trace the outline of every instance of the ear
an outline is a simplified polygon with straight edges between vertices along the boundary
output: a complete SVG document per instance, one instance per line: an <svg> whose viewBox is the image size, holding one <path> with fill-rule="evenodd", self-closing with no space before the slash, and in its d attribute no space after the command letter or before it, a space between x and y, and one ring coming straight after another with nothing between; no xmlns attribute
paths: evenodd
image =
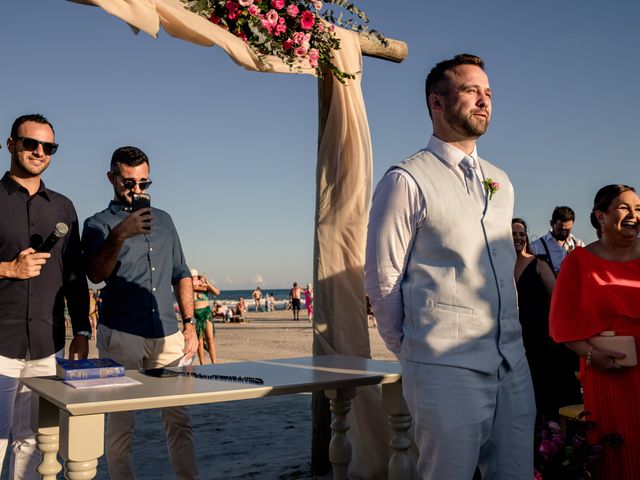
<svg viewBox="0 0 640 480"><path fill-rule="evenodd" d="M116 176L113 172L109 171L108 170L107 175L108 179L111 184L115 187L116 181L117 181Z"/></svg>
<svg viewBox="0 0 640 480"><path fill-rule="evenodd" d="M605 217L604 213L602 211L596 210L594 213L595 216L601 226L604 226L605 222L604 216Z"/></svg>
<svg viewBox="0 0 640 480"><path fill-rule="evenodd" d="M443 110L443 106L442 101L439 95L433 92L432 92L429 96L428 100L429 106L432 112L437 111L441 111Z"/></svg>
<svg viewBox="0 0 640 480"><path fill-rule="evenodd" d="M12 154L14 153L15 141L12 137L9 137L6 142L7 147L8 151Z"/></svg>

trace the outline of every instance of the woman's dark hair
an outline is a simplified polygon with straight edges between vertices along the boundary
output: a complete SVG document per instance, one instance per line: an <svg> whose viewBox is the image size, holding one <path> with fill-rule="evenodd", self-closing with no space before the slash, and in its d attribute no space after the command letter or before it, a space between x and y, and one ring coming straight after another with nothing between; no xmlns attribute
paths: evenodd
<svg viewBox="0 0 640 480"><path fill-rule="evenodd" d="M512 226L515 224L521 224L524 228L526 240L526 244L525 249L526 252L531 254L532 252L530 248L530 243L528 235L528 228L526 222L521 218L516 217L512 219Z"/></svg>
<svg viewBox="0 0 640 480"><path fill-rule="evenodd" d="M596 230L599 239L601 236L601 229L600 224L595 214L596 211L606 212L616 198L623 193L629 191L635 192L635 188L622 184L613 184L602 187L596 194L594 200L593 208L590 215L590 221L592 225Z"/></svg>

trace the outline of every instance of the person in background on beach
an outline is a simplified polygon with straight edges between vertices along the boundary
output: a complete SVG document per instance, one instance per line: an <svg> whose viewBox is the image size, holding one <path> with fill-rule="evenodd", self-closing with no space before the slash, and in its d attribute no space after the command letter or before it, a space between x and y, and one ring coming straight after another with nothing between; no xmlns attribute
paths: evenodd
<svg viewBox="0 0 640 480"><path fill-rule="evenodd" d="M369 296L365 295L366 310L368 323L368 327L376 327L377 325L370 301Z"/></svg>
<svg viewBox="0 0 640 480"><path fill-rule="evenodd" d="M305 304L308 316L309 323L313 321L313 289L312 285L308 282L307 287L304 291L305 299Z"/></svg>
<svg viewBox="0 0 640 480"><path fill-rule="evenodd" d="M414 422L416 444L419 450L418 475L423 480L469 480L478 466L484 480L533 478L533 438L535 407L531 379L522 340L513 275L516 257L510 233L515 192L505 172L478 156L476 141L487 129L491 116L492 94L483 60L474 55L462 54L436 64L427 77L425 86L427 105L434 129L427 147L386 172L375 191L369 221L365 268L365 289L375 313L379 331L388 348L401 359L403 394Z"/></svg>
<svg viewBox="0 0 640 480"><path fill-rule="evenodd" d="M585 245L583 241L573 236L571 232L575 221L575 213L569 206L559 206L554 209L550 223L551 229L548 233L532 242L530 246L533 255L539 256L545 260L553 270L555 276L558 275L562 263L568 254L577 246L583 247Z"/></svg>
<svg viewBox="0 0 640 480"><path fill-rule="evenodd" d="M214 316L210 303L208 294L210 293L215 296L220 295L220 290L211 284L205 275L199 275L197 269L191 269L192 281L194 292L194 315L196 322L196 330L198 338L198 356L200 364L204 365L204 360L205 340L206 342L206 347L209 353L212 365L216 363L215 335Z"/></svg>
<svg viewBox="0 0 640 480"><path fill-rule="evenodd" d="M561 268L551 302L550 331L553 340L563 343L580 357L580 378L584 392L584 408L587 420L596 423L589 436L592 441L611 433L622 435L622 446L607 451L602 464L598 465L593 478L603 480L640 479L640 410L637 405L640 394L640 370L638 366L622 366L618 362L626 357L625 353L596 343L603 331L618 336L630 336L637 355L640 350L640 213L640 198L630 185L612 184L601 188L595 195L590 220L598 239L585 247L578 247L568 255Z"/></svg>
<svg viewBox="0 0 640 480"><path fill-rule="evenodd" d="M172 219L165 211L149 207L131 211L133 194L140 194L150 186L148 156L137 147L121 147L114 151L107 177L114 190L114 198L106 209L87 219L84 224L82 238L89 278L94 283L106 282L102 292L103 304L97 338L97 345L100 357L110 358L124 365L126 369L155 368L177 365L191 360L197 351L198 343L195 325L192 278ZM186 406L161 409L172 467L177 478L198 479L194 442L189 414ZM135 412L108 413L106 440L106 454L110 477L117 479L135 478L131 444L134 432ZM179 331L173 308L174 294L179 306L184 325L183 332Z"/></svg>
<svg viewBox="0 0 640 480"><path fill-rule="evenodd" d="M0 344L0 474L11 432L12 440L8 479L35 479L40 477L35 470L41 459L31 427L31 390L20 384L19 378L56 374L55 356L64 356L65 336L65 299L68 306L74 337L71 343L69 358L88 358L88 340L90 335L88 287L81 257L79 226L74 206L68 198L46 187L40 176L48 168L57 149L52 124L43 115L33 114L19 117L14 121L7 143L7 149L10 155L10 168L0 181L0 303L0 325L2 329ZM49 237L58 222L64 222L69 228L68 234L59 240L48 253L38 253L38 247Z"/></svg>
<svg viewBox="0 0 640 480"><path fill-rule="evenodd" d="M271 311L276 311L277 307L276 299L274 293L270 293L270 294L269 298L271 307Z"/></svg>
<svg viewBox="0 0 640 480"><path fill-rule="evenodd" d="M303 292L302 288L298 287L298 285L295 281L292 288L289 293L289 299L291 303L292 313L293 311L293 317L294 321L299 321L300 319L299 317L301 305L301 296Z"/></svg>
<svg viewBox="0 0 640 480"><path fill-rule="evenodd" d="M96 296L93 289L89 289L89 318L92 330L92 336L96 334L96 332L98 321L98 308Z"/></svg>
<svg viewBox="0 0 640 480"><path fill-rule="evenodd" d="M238 319L240 321L244 321L245 317L245 314L247 309L245 301L243 297L240 297L240 298L235 308L235 315Z"/></svg>
<svg viewBox="0 0 640 480"><path fill-rule="evenodd" d="M517 257L514 274L518 296L519 316L522 329L523 342L533 382L537 414L536 419L536 433L540 432L545 421L559 421L559 407L582 403L579 384L576 375L579 365L577 356L565 347L552 341L549 335L549 313L551 297L555 283L555 278L553 272L548 264L531 253L528 247L529 241L526 222L520 218L513 218L512 223L512 236Z"/></svg>
<svg viewBox="0 0 640 480"><path fill-rule="evenodd" d="M262 292L260 288L261 287L256 287L256 288L252 293L252 298L254 299L255 307L255 311L257 312L262 310L261 305Z"/></svg>

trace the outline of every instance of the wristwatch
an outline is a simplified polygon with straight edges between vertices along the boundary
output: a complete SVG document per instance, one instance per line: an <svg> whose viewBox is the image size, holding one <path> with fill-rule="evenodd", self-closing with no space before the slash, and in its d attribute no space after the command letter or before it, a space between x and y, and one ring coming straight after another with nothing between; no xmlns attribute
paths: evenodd
<svg viewBox="0 0 640 480"><path fill-rule="evenodd" d="M92 336L91 332L89 331L80 331L76 332L76 335L81 335L87 338L87 340L91 340Z"/></svg>
<svg viewBox="0 0 640 480"><path fill-rule="evenodd" d="M189 324L194 325L196 324L195 318L191 317L189 317L183 319L183 325L185 326Z"/></svg>

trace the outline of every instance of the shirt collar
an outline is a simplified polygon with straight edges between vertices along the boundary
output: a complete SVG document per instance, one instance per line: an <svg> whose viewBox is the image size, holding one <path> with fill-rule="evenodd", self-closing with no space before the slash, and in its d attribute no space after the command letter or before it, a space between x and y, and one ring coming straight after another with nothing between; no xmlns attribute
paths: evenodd
<svg viewBox="0 0 640 480"><path fill-rule="evenodd" d="M125 205L115 200L111 200L109 204L108 208L113 214L117 214L123 211L129 211Z"/></svg>
<svg viewBox="0 0 640 480"><path fill-rule="evenodd" d="M440 139L434 135L431 135L427 148L451 168L457 168L459 164L467 154L450 144ZM474 147L473 151L468 156L474 159L476 168L480 166L479 165L477 150L477 146Z"/></svg>
<svg viewBox="0 0 640 480"><path fill-rule="evenodd" d="M27 190L14 180L10 175L10 171L6 171L0 182L4 187L8 194L12 194L20 190L24 191L29 195ZM39 195L45 199L50 201L50 197L48 193L48 190L42 180L40 180L40 184L38 189L35 195Z"/></svg>

